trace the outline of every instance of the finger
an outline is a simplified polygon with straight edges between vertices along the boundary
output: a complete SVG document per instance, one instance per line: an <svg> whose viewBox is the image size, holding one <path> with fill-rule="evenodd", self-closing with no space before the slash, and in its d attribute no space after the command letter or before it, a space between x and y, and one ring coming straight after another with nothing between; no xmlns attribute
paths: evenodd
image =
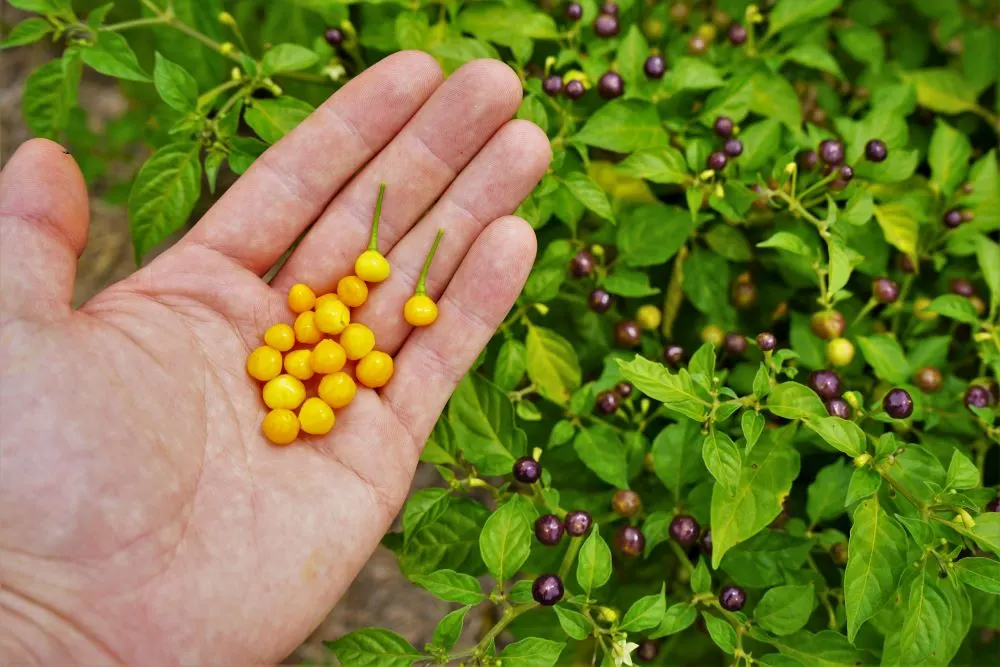
<svg viewBox="0 0 1000 667"><path fill-rule="evenodd" d="M210 247L259 274L266 273L308 225L312 224L331 199L358 170L389 143L441 83L441 70L434 59L424 53L408 51L389 56L348 83L284 138L260 157L240 180L236 182L185 238L180 245L195 243Z"/></svg>
<svg viewBox="0 0 1000 667"><path fill-rule="evenodd" d="M336 198L299 245L271 284L283 291L296 282L304 282L319 291L330 291L340 277L351 272L356 258L368 243L375 200L380 181L388 184L379 229L379 248L384 254L413 226L496 131L513 116L520 102L521 85L513 71L499 60L478 60L463 66L444 83L402 131Z"/></svg>
<svg viewBox="0 0 1000 667"><path fill-rule="evenodd" d="M83 177L74 159L59 144L43 139L25 142L10 159L0 175L0 305L2 311L45 317L66 315L70 310L77 260L86 242L89 224L88 195Z"/></svg>
<svg viewBox="0 0 1000 667"><path fill-rule="evenodd" d="M481 234L462 263L439 302L440 313L437 321L430 327L413 332L396 357L395 375L383 393L383 399L418 444L425 442L438 416L455 388L504 319L524 285L534 260L536 245L535 233L524 220L511 216L493 222Z"/></svg>
<svg viewBox="0 0 1000 667"><path fill-rule="evenodd" d="M394 247L388 258L393 270L388 280L372 293L372 297L357 313L357 320L366 323L374 330L379 349L394 355L412 328L402 318L404 304L413 293L428 252L439 228L446 231L431 265L427 283L428 294L435 299L441 295L468 251L487 224L500 217L512 213L537 183L547 168L551 154L547 137L536 125L525 121L511 121L504 126L455 181L424 219Z"/></svg>

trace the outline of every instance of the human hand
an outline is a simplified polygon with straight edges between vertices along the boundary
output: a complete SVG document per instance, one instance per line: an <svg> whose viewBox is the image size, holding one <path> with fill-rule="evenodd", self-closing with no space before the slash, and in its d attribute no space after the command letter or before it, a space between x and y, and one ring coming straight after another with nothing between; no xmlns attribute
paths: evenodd
<svg viewBox="0 0 1000 667"><path fill-rule="evenodd" d="M473 61L444 82L437 64L423 53L394 54L349 83L251 168L181 241L146 267L74 311L70 306L76 261L88 234L87 194L79 169L59 146L39 139L21 146L0 177L0 522L0 662L198 664L274 663L289 654L337 602L377 545L405 498L421 448L447 399L511 307L532 265L536 243L529 225L509 215L545 172L550 154L544 134L530 123L510 120L520 101L521 85L510 69L496 61ZM388 182L379 245L394 266L392 275L356 314L376 332L378 347L396 357L396 376L381 394L362 388L330 434L283 448L269 446L259 429L264 410L257 384L245 374L245 361L269 323L292 320L284 295L296 281L330 292L366 245L378 182ZM429 294L440 301L440 318L434 326L413 332L401 315L437 228L448 230L428 277ZM302 240L269 286L260 279L307 227Z"/></svg>

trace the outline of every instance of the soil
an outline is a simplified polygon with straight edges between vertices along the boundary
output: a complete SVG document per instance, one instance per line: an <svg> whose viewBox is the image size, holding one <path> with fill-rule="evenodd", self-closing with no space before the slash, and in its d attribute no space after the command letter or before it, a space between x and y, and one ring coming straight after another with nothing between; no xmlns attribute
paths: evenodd
<svg viewBox="0 0 1000 667"><path fill-rule="evenodd" d="M448 606L408 582L401 573L391 552L380 546L340 603L305 642L285 662L291 664L306 662L323 664L330 660L321 643L362 627L378 626L389 628L405 637L418 648L431 640L436 623L448 610ZM87 246L79 262L74 298L74 305L81 304L107 286L129 275L136 270L125 207L110 204L91 197L91 222ZM0 56L0 165L4 164L18 147L32 136L23 121L20 105L24 82L32 70L53 56L48 47L39 45L4 51ZM80 102L96 126L125 112L127 104L112 80L88 73L81 84ZM420 468L411 491L431 485L438 477L432 468ZM1 18L7 25L19 19L6 7ZM467 626L478 626L470 615Z"/></svg>

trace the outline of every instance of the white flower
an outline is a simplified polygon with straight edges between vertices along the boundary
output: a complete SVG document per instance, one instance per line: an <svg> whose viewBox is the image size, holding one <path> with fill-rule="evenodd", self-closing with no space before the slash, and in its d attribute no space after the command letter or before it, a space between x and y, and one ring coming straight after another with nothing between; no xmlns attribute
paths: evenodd
<svg viewBox="0 0 1000 667"><path fill-rule="evenodd" d="M635 643L627 641L626 637L623 634L620 638L616 638L611 647L615 667L622 667L623 664L629 667L633 665L631 654L639 645Z"/></svg>

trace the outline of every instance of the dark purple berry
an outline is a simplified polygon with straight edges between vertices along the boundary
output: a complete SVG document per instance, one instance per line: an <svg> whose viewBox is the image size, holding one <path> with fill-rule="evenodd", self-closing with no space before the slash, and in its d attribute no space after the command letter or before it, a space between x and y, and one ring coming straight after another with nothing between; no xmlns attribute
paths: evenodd
<svg viewBox="0 0 1000 667"><path fill-rule="evenodd" d="M955 228L962 224L963 220L961 211L956 209L951 209L944 215L943 219L944 225L950 228Z"/></svg>
<svg viewBox="0 0 1000 667"><path fill-rule="evenodd" d="M798 154L797 159L799 166L806 170L810 170L815 169L819 161L819 157L817 152L813 150L807 150Z"/></svg>
<svg viewBox="0 0 1000 667"><path fill-rule="evenodd" d="M559 576L555 574L542 574L533 581L532 588L532 596L535 601L541 605L546 606L550 606L554 605L561 600L564 594L564 588L563 583Z"/></svg>
<svg viewBox="0 0 1000 667"><path fill-rule="evenodd" d="M602 99L609 100L620 97L624 92L624 82L621 76L616 72L607 72L600 77L598 84L598 94Z"/></svg>
<svg viewBox="0 0 1000 667"><path fill-rule="evenodd" d="M638 659L643 662L651 662L657 658L659 653L659 642L651 639L644 639L639 642L638 646L636 649L635 654Z"/></svg>
<svg viewBox="0 0 1000 667"><path fill-rule="evenodd" d="M741 141L732 137L724 143L723 152L730 158L735 158L740 156L743 151L743 145Z"/></svg>
<svg viewBox="0 0 1000 667"><path fill-rule="evenodd" d="M990 512L1000 512L1000 497L998 497L989 502L985 507L985 511Z"/></svg>
<svg viewBox="0 0 1000 667"><path fill-rule="evenodd" d="M950 291L954 294L965 297L970 297L975 296L976 293L975 288L969 280L962 278L958 278L950 281L949 286Z"/></svg>
<svg viewBox="0 0 1000 667"><path fill-rule="evenodd" d="M635 491L627 490L618 490L613 495L611 501L611 507L618 515L627 518L631 518L639 514L642 509L642 504L641 497Z"/></svg>
<svg viewBox="0 0 1000 667"><path fill-rule="evenodd" d="M711 555L712 551L712 534L711 529L707 529L703 534L699 540L699 544L703 553L707 555Z"/></svg>
<svg viewBox="0 0 1000 667"><path fill-rule="evenodd" d="M839 397L841 393L841 383L840 379L836 373L830 370L818 370L810 373L808 377L808 384L819 396L825 400L833 399Z"/></svg>
<svg viewBox="0 0 1000 667"><path fill-rule="evenodd" d="M725 153L718 151L714 151L708 157L706 163L707 168L717 171L721 171L726 167L728 160Z"/></svg>
<svg viewBox="0 0 1000 667"><path fill-rule="evenodd" d="M876 301L882 304L890 304L897 300L900 290L899 286L895 281L885 277L879 277L874 280L872 286L872 293Z"/></svg>
<svg viewBox="0 0 1000 667"><path fill-rule="evenodd" d="M619 8L618 4L611 2L605 2L600 6L599 11L602 14L604 14L617 17L619 12Z"/></svg>
<svg viewBox="0 0 1000 667"><path fill-rule="evenodd" d="M618 397L613 391L604 391L597 395L595 408L598 413L606 415L610 415L617 411L619 406Z"/></svg>
<svg viewBox="0 0 1000 667"><path fill-rule="evenodd" d="M588 298L588 302L592 311L599 313L604 313L610 308L613 302L613 296L605 290L600 288L592 291Z"/></svg>
<svg viewBox="0 0 1000 667"><path fill-rule="evenodd" d="M775 350L777 346L777 340L775 336L768 332L764 332L757 335L756 340L758 346L761 351L769 352Z"/></svg>
<svg viewBox="0 0 1000 667"><path fill-rule="evenodd" d="M330 28L326 30L324 37L328 44L335 47L340 45L343 41L344 37L343 32L337 28Z"/></svg>
<svg viewBox="0 0 1000 667"><path fill-rule="evenodd" d="M842 181L845 185L853 179L854 175L854 169L849 165L842 165L839 169L839 175L837 180Z"/></svg>
<svg viewBox="0 0 1000 667"><path fill-rule="evenodd" d="M967 390L964 399L966 406L970 408L985 408L990 406L993 402L994 398L989 390L985 387L981 385L971 385Z"/></svg>
<svg viewBox="0 0 1000 667"><path fill-rule="evenodd" d="M932 367L922 367L916 373L914 377L915 384L923 391L927 393L934 393L940 390L943 383L943 375L939 369Z"/></svg>
<svg viewBox="0 0 1000 667"><path fill-rule="evenodd" d="M731 44L735 46L741 46L747 41L748 35L747 29L742 25L735 23L731 23L727 31L727 37Z"/></svg>
<svg viewBox="0 0 1000 667"><path fill-rule="evenodd" d="M571 262L570 267L571 272L574 277L581 278L586 277L592 274L596 263L594 256L586 250L582 250L574 256Z"/></svg>
<svg viewBox="0 0 1000 667"><path fill-rule="evenodd" d="M550 75L543 80L543 91L548 95L553 97L558 95L562 90L563 85L561 76L556 75Z"/></svg>
<svg viewBox="0 0 1000 667"><path fill-rule="evenodd" d="M563 523L554 515L549 514L541 516L536 520L534 528L536 537L541 544L548 546L553 546L558 545L562 538L565 531Z"/></svg>
<svg viewBox="0 0 1000 667"><path fill-rule="evenodd" d="M733 121L728 116L720 116L715 119L713 126L714 131L719 137L727 139L733 135L734 125Z"/></svg>
<svg viewBox="0 0 1000 667"><path fill-rule="evenodd" d="M682 363L685 353L684 348L678 345L668 345L664 351L664 360L672 367L676 368Z"/></svg>
<svg viewBox="0 0 1000 667"><path fill-rule="evenodd" d="M719 601L722 607L728 611L735 612L742 609L746 600L746 595L743 589L737 586L727 586L722 589L719 596Z"/></svg>
<svg viewBox="0 0 1000 667"><path fill-rule="evenodd" d="M645 537L639 528L632 526L624 526L617 531L614 537L614 543L616 548L622 555L632 557L641 555L645 546Z"/></svg>
<svg viewBox="0 0 1000 667"><path fill-rule="evenodd" d="M641 337L641 330L638 324L631 320L623 320L616 325L614 334L617 345L624 348L633 347L639 344Z"/></svg>
<svg viewBox="0 0 1000 667"><path fill-rule="evenodd" d="M566 83L565 90L567 97L573 100L580 98L586 91L586 89L581 81L575 79Z"/></svg>
<svg viewBox="0 0 1000 667"><path fill-rule="evenodd" d="M574 510L567 513L564 523L568 534L573 537L581 537L587 534L592 523L592 517L588 512L581 510Z"/></svg>
<svg viewBox="0 0 1000 667"><path fill-rule="evenodd" d="M735 332L728 332L725 337L725 349L730 356L737 357L743 356L747 350L748 344L746 339L742 334Z"/></svg>
<svg viewBox="0 0 1000 667"><path fill-rule="evenodd" d="M883 407L886 413L891 417L895 419L904 419L910 416L913 411L913 401L911 396L906 390L899 388L895 388L888 393L883 400Z"/></svg>
<svg viewBox="0 0 1000 667"><path fill-rule="evenodd" d="M619 22L616 16L605 14L599 14L596 18L593 24L593 29L598 36L605 38L609 38L618 34L619 30Z"/></svg>
<svg viewBox="0 0 1000 667"><path fill-rule="evenodd" d="M826 401L825 405L829 415L843 419L850 419L851 415L851 409L848 403L843 398L834 398Z"/></svg>
<svg viewBox="0 0 1000 667"><path fill-rule="evenodd" d="M646 60L644 64L644 72L649 78L658 79L662 78L665 74L666 66L665 59L659 55L651 55Z"/></svg>
<svg viewBox="0 0 1000 667"><path fill-rule="evenodd" d="M865 150L866 157L869 161L878 163L882 162L887 158L888 152L887 145L882 140L876 139L872 139L866 143Z"/></svg>
<svg viewBox="0 0 1000 667"><path fill-rule="evenodd" d="M566 7L565 14L568 19L572 21L578 21L582 17L583 13L582 5L576 2L572 2Z"/></svg>
<svg viewBox="0 0 1000 667"><path fill-rule="evenodd" d="M838 165L842 163L845 157L845 149L843 143L832 139L828 139L821 142L819 148L819 156L822 161L828 165Z"/></svg>
<svg viewBox="0 0 1000 667"><path fill-rule="evenodd" d="M518 481L527 484L531 484L537 482L541 474L541 467L539 462L530 457L523 457L514 462L512 471L513 477Z"/></svg>
<svg viewBox="0 0 1000 667"><path fill-rule="evenodd" d="M630 382L626 381L622 381L617 384L614 391L620 398L625 399L629 398L633 394L634 386Z"/></svg>
<svg viewBox="0 0 1000 667"><path fill-rule="evenodd" d="M672 521L669 527L669 533L672 539L685 548L692 546L699 537L700 527L697 522L693 517L686 515L678 515Z"/></svg>

